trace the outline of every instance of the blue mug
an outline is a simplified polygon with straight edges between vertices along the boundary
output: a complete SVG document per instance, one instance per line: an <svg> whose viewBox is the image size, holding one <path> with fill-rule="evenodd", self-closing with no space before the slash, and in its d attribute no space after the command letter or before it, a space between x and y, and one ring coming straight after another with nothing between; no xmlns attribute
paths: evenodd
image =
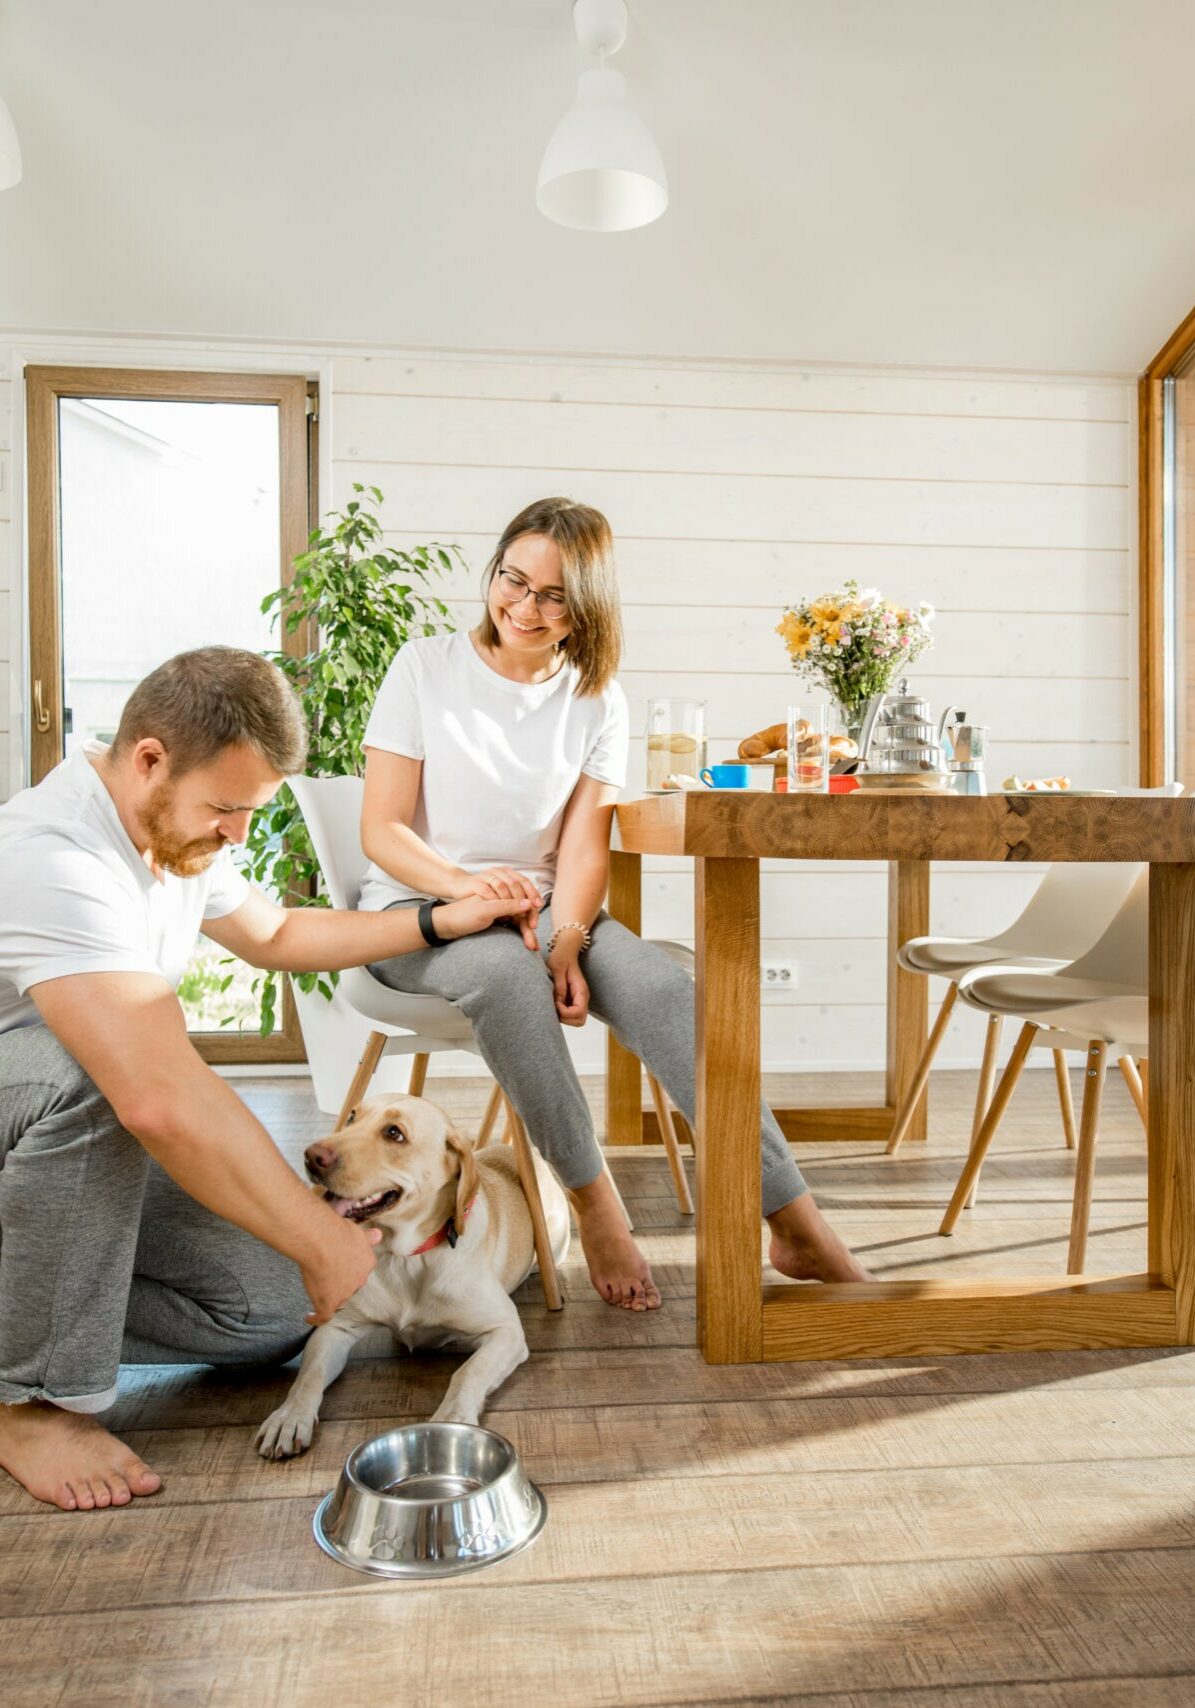
<svg viewBox="0 0 1195 1708"><path fill-rule="evenodd" d="M744 764L720 764L700 771L700 778L708 787L716 789L745 789L749 787L750 774L749 767Z"/></svg>

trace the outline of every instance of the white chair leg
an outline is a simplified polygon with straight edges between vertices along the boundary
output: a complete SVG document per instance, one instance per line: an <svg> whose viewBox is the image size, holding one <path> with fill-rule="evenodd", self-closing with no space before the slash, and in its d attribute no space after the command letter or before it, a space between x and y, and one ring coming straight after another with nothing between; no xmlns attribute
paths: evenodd
<svg viewBox="0 0 1195 1708"><path fill-rule="evenodd" d="M1052 1051L1066 1146L1067 1150L1074 1150L1076 1145L1074 1110L1065 1052L1060 1050Z"/></svg>
<svg viewBox="0 0 1195 1708"><path fill-rule="evenodd" d="M680 1153L670 1102L658 1080L649 1071L647 1078L672 1177L677 1203L682 1214L690 1215L695 1213Z"/></svg>
<svg viewBox="0 0 1195 1708"><path fill-rule="evenodd" d="M480 1127L477 1142L477 1148L483 1147L489 1140L502 1104L502 1094L501 1087L495 1082Z"/></svg>
<svg viewBox="0 0 1195 1708"><path fill-rule="evenodd" d="M896 1113L885 1154L894 1155L899 1149L925 1091L933 1061L945 1032L958 992L957 983L951 983L948 987L905 1099Z"/></svg>
<svg viewBox="0 0 1195 1708"><path fill-rule="evenodd" d="M1118 1063L1143 1125L1147 1126L1147 1117L1142 1074L1131 1056L1125 1055L1118 1058Z"/></svg>
<svg viewBox="0 0 1195 1708"><path fill-rule="evenodd" d="M1088 1232L1100 1111L1107 1061L1107 1045L1101 1040L1090 1043L1085 1063L1085 1078L1067 1265L1067 1274L1083 1274Z"/></svg>
<svg viewBox="0 0 1195 1708"><path fill-rule="evenodd" d="M990 1014L986 1031L984 1051L975 1102L970 1142L970 1149L974 1146L991 1101L996 1072L999 1046L1003 1027L1003 1015ZM975 1205L978 1191L979 1175L977 1171L966 1205L969 1210Z"/></svg>
<svg viewBox="0 0 1195 1708"><path fill-rule="evenodd" d="M337 1129L343 1128L354 1106L365 1096L385 1046L387 1034L380 1032L370 1032L338 1118Z"/></svg>
<svg viewBox="0 0 1195 1708"><path fill-rule="evenodd" d="M560 1311L563 1306L558 1274L552 1251L532 1150L524 1124L507 1098L506 1105L518 1173L532 1223L534 1244L546 1307L550 1311Z"/></svg>
<svg viewBox="0 0 1195 1708"><path fill-rule="evenodd" d="M1004 1073L972 1146L939 1230L941 1235L950 1235L978 1177L984 1159L1005 1112L1039 1028L1027 1021L1018 1037Z"/></svg>

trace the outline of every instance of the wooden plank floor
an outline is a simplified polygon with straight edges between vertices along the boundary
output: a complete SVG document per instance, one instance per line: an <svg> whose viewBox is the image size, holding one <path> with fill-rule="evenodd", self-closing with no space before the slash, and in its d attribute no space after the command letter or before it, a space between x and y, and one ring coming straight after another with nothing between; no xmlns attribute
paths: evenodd
<svg viewBox="0 0 1195 1708"><path fill-rule="evenodd" d="M693 1350L693 1226L677 1214L660 1152L613 1152L615 1170L667 1299L649 1318L612 1311L591 1295L575 1251L566 1272L567 1310L549 1318L533 1279L519 1297L534 1355L502 1389L487 1420L512 1438L550 1503L549 1525L532 1550L484 1573L427 1590L357 1578L321 1555L309 1536L312 1511L361 1437L433 1411L456 1360L448 1355L358 1360L329 1394L313 1451L289 1465L264 1464L251 1437L288 1382L284 1372L130 1371L111 1421L166 1478L162 1494L127 1511L60 1516L0 1483L0 1700L9 1708L67 1704L439 1704L458 1700L504 1708L807 1702L822 1708L1178 1708L1195 1699L1195 1514L1190 1475L1195 1436L1195 1352L1030 1355L736 1368L707 1368ZM1073 1162L1063 1148L1051 1073L1027 1074L983 1180L980 1200L948 1242L934 1232L961 1160L972 1077L936 1076L929 1143L886 1160L874 1145L803 1147L801 1160L820 1203L878 1275L1062 1272ZM1111 1080L1097 1178L1089 1267L1099 1272L1145 1267L1144 1142L1123 1086ZM291 1157L326 1127L303 1081L237 1082ZM428 1088L467 1125L478 1119L487 1087L479 1082L441 1081ZM798 1089L812 1102L832 1092L812 1075Z"/></svg>

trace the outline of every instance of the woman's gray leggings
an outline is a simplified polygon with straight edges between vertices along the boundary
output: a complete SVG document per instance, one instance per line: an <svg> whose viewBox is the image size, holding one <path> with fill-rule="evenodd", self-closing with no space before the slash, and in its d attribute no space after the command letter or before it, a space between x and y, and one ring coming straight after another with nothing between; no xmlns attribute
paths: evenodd
<svg viewBox="0 0 1195 1708"><path fill-rule="evenodd" d="M484 1059L524 1120L531 1138L567 1188L588 1185L602 1169L592 1121L554 1006L553 987L542 956L527 950L517 932L496 926L483 933L372 965L369 972L393 990L442 997L456 1004L469 1018ZM690 1122L695 1120L695 1011L692 979L670 957L602 913L592 927L592 944L580 964L589 985L591 1013L610 1027L621 1044L641 1059ZM770 1215L807 1189L767 1105L762 1106L762 1213ZM550 907L540 916L539 939L545 949L552 930ZM401 900L394 907L419 905Z"/></svg>

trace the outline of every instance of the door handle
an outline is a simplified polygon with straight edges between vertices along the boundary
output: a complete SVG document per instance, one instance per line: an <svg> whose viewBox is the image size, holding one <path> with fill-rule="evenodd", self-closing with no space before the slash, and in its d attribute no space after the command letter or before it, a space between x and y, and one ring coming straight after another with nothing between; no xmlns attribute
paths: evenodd
<svg viewBox="0 0 1195 1708"><path fill-rule="evenodd" d="M35 726L38 732L44 734L49 732L51 725L51 718L50 713L45 704L42 679L35 679L33 687Z"/></svg>

